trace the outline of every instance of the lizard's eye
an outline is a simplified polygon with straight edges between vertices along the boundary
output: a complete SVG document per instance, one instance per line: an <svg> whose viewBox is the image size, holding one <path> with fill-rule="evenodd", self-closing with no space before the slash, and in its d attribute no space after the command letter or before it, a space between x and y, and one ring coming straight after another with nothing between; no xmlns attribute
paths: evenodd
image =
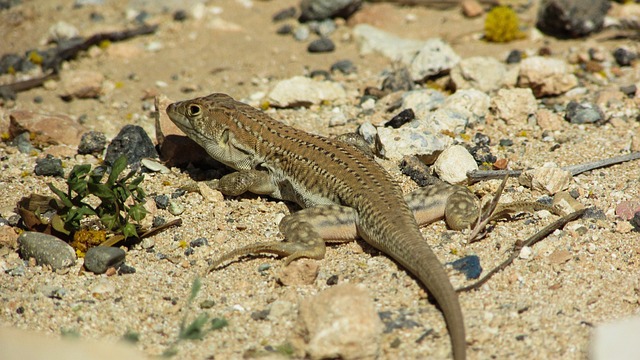
<svg viewBox="0 0 640 360"><path fill-rule="evenodd" d="M191 116L195 116L200 115L200 114L202 110L201 106L196 104L190 104L188 108L189 115Z"/></svg>

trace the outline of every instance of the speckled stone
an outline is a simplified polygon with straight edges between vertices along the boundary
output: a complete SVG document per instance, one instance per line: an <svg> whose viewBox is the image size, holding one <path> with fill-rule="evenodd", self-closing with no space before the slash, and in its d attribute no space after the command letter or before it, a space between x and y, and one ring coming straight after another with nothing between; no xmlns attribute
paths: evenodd
<svg viewBox="0 0 640 360"><path fill-rule="evenodd" d="M126 255L125 251L119 248L102 246L97 246L88 250L85 256L84 265L86 269L97 274L101 274L106 272L108 268L116 266L123 263Z"/></svg>
<svg viewBox="0 0 640 360"><path fill-rule="evenodd" d="M35 232L24 232L18 238L19 252L23 259L35 258L37 265L49 265L52 269L57 270L75 265L76 255L72 247L62 240L51 235Z"/></svg>

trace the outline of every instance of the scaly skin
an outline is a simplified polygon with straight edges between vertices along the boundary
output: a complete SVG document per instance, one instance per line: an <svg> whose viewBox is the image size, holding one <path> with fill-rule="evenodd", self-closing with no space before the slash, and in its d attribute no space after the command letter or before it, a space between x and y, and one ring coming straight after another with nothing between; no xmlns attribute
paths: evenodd
<svg viewBox="0 0 640 360"><path fill-rule="evenodd" d="M442 310L450 334L453 358L459 360L467 358L464 321L458 298L440 262L423 238L416 220L399 187L385 170L372 158L348 143L304 132L276 121L261 111L239 102L224 94L213 94L208 96L171 104L167 109L168 116L189 137L198 143L215 159L238 171L221 178L219 188L224 194L235 195L248 191L298 203L304 209L283 219L280 227L287 240L283 242L260 243L242 248L224 256L213 264L213 268L224 260L243 254L259 252L270 252L286 256L286 262L302 257L323 259L325 251L324 239L344 241L360 236L368 243L388 255L419 279L424 286L434 297ZM413 208L419 207L414 200Z"/></svg>

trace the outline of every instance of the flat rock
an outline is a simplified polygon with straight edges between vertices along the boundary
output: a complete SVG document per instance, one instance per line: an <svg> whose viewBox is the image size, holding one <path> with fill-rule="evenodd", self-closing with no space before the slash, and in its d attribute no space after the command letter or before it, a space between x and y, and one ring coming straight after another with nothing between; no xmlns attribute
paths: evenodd
<svg viewBox="0 0 640 360"><path fill-rule="evenodd" d="M518 68L514 67L510 68L505 64L492 57L471 57L460 60L457 65L451 69L451 78L457 90L473 88L485 92L491 92L506 87L512 87L516 84L518 75Z"/></svg>
<svg viewBox="0 0 640 360"><path fill-rule="evenodd" d="M379 317L370 295L363 288L350 284L341 284L328 289L313 297L304 299L300 305L296 328L291 340L294 348L301 350L312 359L338 358L345 359L376 359L380 353L380 345L383 329L383 324Z"/></svg>
<svg viewBox="0 0 640 360"><path fill-rule="evenodd" d="M54 270L66 268L74 265L76 260L76 255L74 250L70 245L54 236L42 233L26 231L21 234L18 238L19 252L22 258L26 260L33 258L36 260L36 264L41 266L48 265Z"/></svg>
<svg viewBox="0 0 640 360"><path fill-rule="evenodd" d="M65 70L60 73L61 86L63 90L61 96L64 98L76 98L80 99L93 98L97 98L102 95L103 89L104 76L101 72L82 70Z"/></svg>
<svg viewBox="0 0 640 360"><path fill-rule="evenodd" d="M309 106L313 104L319 104L324 101L333 101L346 98L346 93L344 89L340 84L330 81L319 81L303 76L297 76L283 80L277 83L267 96L267 98L271 105L278 107L286 107Z"/></svg>
<svg viewBox="0 0 640 360"><path fill-rule="evenodd" d="M78 146L80 142L82 135L87 129L66 115L58 114L39 113L21 110L17 110L10 113L9 135L12 139L16 137L21 133L28 132L34 136L33 142L37 144L44 144L53 145L64 144L72 146Z"/></svg>
<svg viewBox="0 0 640 360"><path fill-rule="evenodd" d="M527 88L515 88L513 89L500 89L495 96L492 97L491 102L491 107L495 116L499 119L503 120L508 125L526 125L530 116L536 112L537 108L537 102L531 89Z"/></svg>
<svg viewBox="0 0 640 360"><path fill-rule="evenodd" d="M578 85L578 81L576 77L572 72L570 67L564 60L543 57L539 56L534 56L521 60L518 82L518 87L530 87L537 98L545 96L559 95L572 89Z"/></svg>
<svg viewBox="0 0 640 360"><path fill-rule="evenodd" d="M432 129L429 124L423 121L412 121L397 129L382 127L377 128L377 139L376 141L379 145L379 151L381 155L389 159L396 160L400 160L407 155L415 155L421 158L429 158L445 149L449 142L449 138L433 133Z"/></svg>
<svg viewBox="0 0 640 360"><path fill-rule="evenodd" d="M99 246L90 248L86 253L84 260L84 265L86 269L97 274L101 274L106 272L108 268L116 266L124 262L126 254L124 250L115 247Z"/></svg>
<svg viewBox="0 0 640 360"><path fill-rule="evenodd" d="M379 53L393 61L397 61L404 65L406 65L413 80L418 81L430 76L436 75L449 70L455 66L461 59L446 42L437 38L430 39L425 41L402 38L374 27L367 24L359 24L354 27L353 32L354 36L359 44L361 54L365 55L373 53Z"/></svg>
<svg viewBox="0 0 640 360"><path fill-rule="evenodd" d="M573 178L571 173L558 167L552 163L548 163L543 166L538 168L524 171L518 178L520 184L527 187L552 195L567 189Z"/></svg>

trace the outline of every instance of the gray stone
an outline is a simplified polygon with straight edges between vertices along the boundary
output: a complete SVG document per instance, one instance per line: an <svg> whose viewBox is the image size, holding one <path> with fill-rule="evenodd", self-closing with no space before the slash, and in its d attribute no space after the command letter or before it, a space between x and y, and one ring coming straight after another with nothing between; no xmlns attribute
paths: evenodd
<svg viewBox="0 0 640 360"><path fill-rule="evenodd" d="M300 4L301 12L299 19L301 22L305 22L315 20L321 20L338 17L347 18L355 12L361 6L362 2L361 0L302 0Z"/></svg>
<svg viewBox="0 0 640 360"><path fill-rule="evenodd" d="M451 78L457 90L473 88L485 92L495 91L505 87L512 87L517 83L518 71L517 67L510 68L503 63L492 57L486 57L478 56L462 59L451 71Z"/></svg>
<svg viewBox="0 0 640 360"><path fill-rule="evenodd" d="M600 108L596 105L591 103L579 103L575 101L570 101L568 105L567 104L565 119L569 121L574 124L595 123L604 120L604 115Z"/></svg>
<svg viewBox="0 0 640 360"><path fill-rule="evenodd" d="M80 143L78 147L78 154L89 154L100 155L104 150L106 146L106 136L102 133L98 131L90 131L83 134L81 138Z"/></svg>
<svg viewBox="0 0 640 360"><path fill-rule="evenodd" d="M55 270L66 268L74 265L76 260L76 255L74 249L64 241L51 235L35 232L31 232L27 231L22 233L18 238L19 250L20 255L24 259L34 258L37 264L43 266L48 265Z"/></svg>
<svg viewBox="0 0 640 360"><path fill-rule="evenodd" d="M122 155L126 155L128 164L138 167L141 159L146 157L153 158L158 158L158 154L152 141L142 127L135 125L125 125L114 139L112 140L107 149L104 161L108 164L112 164Z"/></svg>
<svg viewBox="0 0 640 360"><path fill-rule="evenodd" d="M598 31L602 29L605 17L610 7L610 1L606 0L594 0L590 1L578 0L546 0L541 3L536 26L542 31L550 35L560 38L573 38L582 37Z"/></svg>
<svg viewBox="0 0 640 360"><path fill-rule="evenodd" d="M411 76L414 81L420 81L428 77L437 75L448 71L454 67L460 60L460 58L449 45L439 38L426 40L418 52L408 65Z"/></svg>
<svg viewBox="0 0 640 360"><path fill-rule="evenodd" d="M35 174L39 176L51 176L64 177L64 172L61 160L56 158L49 154L47 154L44 158L40 158L36 160L36 165L34 169Z"/></svg>
<svg viewBox="0 0 640 360"><path fill-rule="evenodd" d="M123 263L126 255L125 251L119 248L102 246L97 246L89 249L85 254L84 265L86 269L97 274L105 273L110 267L115 267Z"/></svg>
<svg viewBox="0 0 640 360"><path fill-rule="evenodd" d="M324 37L321 38L313 41L308 45L308 52L313 53L320 53L331 52L335 50L335 45L331 39Z"/></svg>
<svg viewBox="0 0 640 360"><path fill-rule="evenodd" d="M433 133L431 127L425 121L413 121L397 129L380 127L377 131L378 137L376 141L379 153L386 158L394 160L400 160L406 155L415 155L421 158L427 159L431 157L435 154L445 149L450 141L450 138Z"/></svg>

